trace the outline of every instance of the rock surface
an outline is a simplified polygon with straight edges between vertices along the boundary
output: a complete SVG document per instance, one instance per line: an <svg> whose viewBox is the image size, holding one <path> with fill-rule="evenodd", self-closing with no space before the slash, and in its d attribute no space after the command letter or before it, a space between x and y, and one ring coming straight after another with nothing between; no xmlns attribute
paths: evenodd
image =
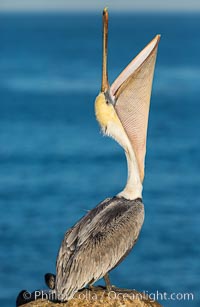
<svg viewBox="0 0 200 307"><path fill-rule="evenodd" d="M55 303L45 300L38 300L27 303L25 305L21 305L21 307L80 307L112 307L120 307L124 306L141 307L162 307L160 304L152 300L143 294L138 292L134 290L120 289L113 291L107 292L103 289L99 288L94 291L89 291L91 290L85 289L77 293L76 294L73 299L66 303Z"/></svg>

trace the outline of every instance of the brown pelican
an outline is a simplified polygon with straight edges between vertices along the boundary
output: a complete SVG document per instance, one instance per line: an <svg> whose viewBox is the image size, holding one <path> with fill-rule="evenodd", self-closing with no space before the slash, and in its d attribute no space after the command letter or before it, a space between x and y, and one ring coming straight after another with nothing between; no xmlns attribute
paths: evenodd
<svg viewBox="0 0 200 307"><path fill-rule="evenodd" d="M46 275L46 280L51 289L55 288L56 295L59 300L64 301L70 300L78 290L83 288L87 285L91 285L102 277L106 280L107 289L111 290L108 273L120 263L127 255L133 247L137 240L144 220L144 207L142 201L142 193L144 173L144 164L146 148L146 139L149 109L152 84L158 44L160 37L158 34L125 69L114 82L111 86L108 84L107 64L108 11L104 8L103 15L103 54L102 83L101 90L95 101L95 114L98 121L104 134L113 138L123 147L127 159L128 171L128 178L125 188L118 194L114 197L108 198L103 201L90 211L71 228L67 231L62 242L57 259L56 272L56 276L49 274Z"/></svg>

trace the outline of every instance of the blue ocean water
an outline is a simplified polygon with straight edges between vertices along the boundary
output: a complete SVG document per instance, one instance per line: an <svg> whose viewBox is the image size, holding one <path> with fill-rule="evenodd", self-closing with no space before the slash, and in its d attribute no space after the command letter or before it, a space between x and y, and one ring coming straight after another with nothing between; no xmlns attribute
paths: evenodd
<svg viewBox="0 0 200 307"><path fill-rule="evenodd" d="M17 15L5 14L0 16L0 168L0 210L1 214L0 231L0 262L1 282L0 305L4 307L12 306L19 291L23 289L33 290L44 287L43 275L47 272L55 272L55 263L58 249L65 231L90 209L108 196L113 196L123 188L126 180L126 163L123 151L113 140L101 136L94 115L94 100L100 88L101 70L101 16L93 14L51 15ZM193 293L194 299L189 301L177 300L159 301L165 306L200 306L199 269L200 246L199 242L200 198L200 174L198 169L200 164L200 132L199 128L200 106L200 42L199 38L200 26L200 15L178 15L112 14L110 20L109 47L109 78L111 82L127 64L157 32L162 34L158 56L152 98L149 124L144 192L144 200L146 216L140 239L132 252L121 265L111 273L112 283L121 287L127 287L150 293L158 292L177 293Z"/></svg>

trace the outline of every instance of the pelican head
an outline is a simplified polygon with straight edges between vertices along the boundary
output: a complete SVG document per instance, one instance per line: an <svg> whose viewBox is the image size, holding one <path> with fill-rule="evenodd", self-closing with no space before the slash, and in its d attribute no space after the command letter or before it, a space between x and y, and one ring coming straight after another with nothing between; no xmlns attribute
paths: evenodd
<svg viewBox="0 0 200 307"><path fill-rule="evenodd" d="M103 11L103 40L102 75L102 79L101 90L95 101L95 110L96 118L99 123L104 134L113 137L116 141L122 145L119 139L119 135L114 132L110 126L114 126L120 130L123 135L124 129L114 108L115 104L115 97L112 95L109 83L108 81L107 62L108 28L108 11L106 7Z"/></svg>
<svg viewBox="0 0 200 307"><path fill-rule="evenodd" d="M109 132L107 128L110 121L112 122L113 121L119 124L120 124L120 122L115 111L114 106L114 98L111 94L110 87L108 80L107 63L107 55L108 33L108 11L106 7L103 11L103 47L102 68L102 79L101 90L95 101L95 112L97 120L101 126L102 130L105 134Z"/></svg>
<svg viewBox="0 0 200 307"><path fill-rule="evenodd" d="M104 8L103 15L103 50L102 73L102 81L101 90L95 101L95 110L96 118L105 134L115 139L123 148L127 157L128 169L128 179L126 187L119 195L129 199L133 199L137 197L141 197L142 189L142 185L144 177L144 165L146 150L146 140L151 91L158 44L161 35L156 35L154 39L139 53L121 73L111 86L109 86L107 68L107 52L108 30L108 10Z"/></svg>

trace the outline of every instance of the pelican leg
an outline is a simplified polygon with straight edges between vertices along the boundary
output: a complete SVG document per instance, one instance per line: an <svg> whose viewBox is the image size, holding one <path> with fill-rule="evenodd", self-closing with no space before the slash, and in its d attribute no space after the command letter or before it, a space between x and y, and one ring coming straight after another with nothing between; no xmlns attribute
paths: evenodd
<svg viewBox="0 0 200 307"><path fill-rule="evenodd" d="M95 289L96 287L91 284L88 284L88 289L91 291L95 291Z"/></svg>
<svg viewBox="0 0 200 307"><path fill-rule="evenodd" d="M92 280L88 285L88 289L91 291L98 291L102 289L106 288L106 289L108 292L112 290L113 286L111 285L110 280L108 273L107 273L103 276L106 286L107 287L101 286L93 286L94 281Z"/></svg>
<svg viewBox="0 0 200 307"><path fill-rule="evenodd" d="M94 279L93 279L89 282L88 287L88 289L91 291L98 291L102 289L102 287L100 286L93 286L94 282Z"/></svg>
<svg viewBox="0 0 200 307"><path fill-rule="evenodd" d="M104 289L105 287L98 285L100 286L93 286L92 284L88 284L88 289L93 292L96 291L98 291Z"/></svg>
<svg viewBox="0 0 200 307"><path fill-rule="evenodd" d="M108 292L112 290L112 286L110 282L110 279L108 273L106 273L103 278L104 278L105 283L106 285L106 289Z"/></svg>

